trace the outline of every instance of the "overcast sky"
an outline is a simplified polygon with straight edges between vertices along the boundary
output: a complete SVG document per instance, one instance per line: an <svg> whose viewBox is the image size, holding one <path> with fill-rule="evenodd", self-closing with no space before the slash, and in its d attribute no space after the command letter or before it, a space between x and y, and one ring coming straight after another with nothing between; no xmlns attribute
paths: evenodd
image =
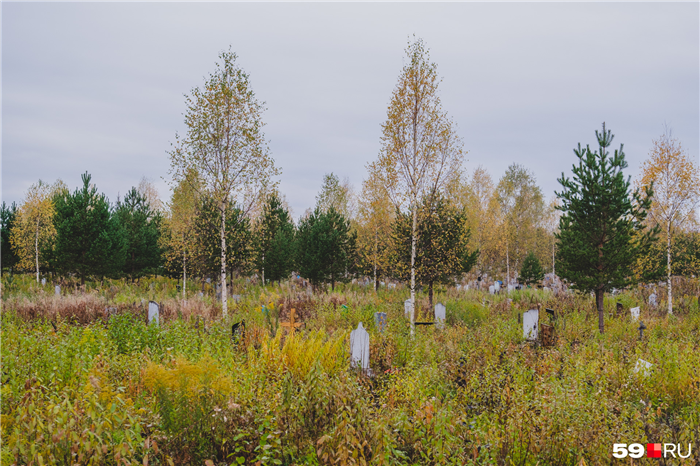
<svg viewBox="0 0 700 466"><path fill-rule="evenodd" d="M27 188L38 180L64 180L73 191L79 184L81 172L90 171L98 188L114 201L145 176L155 182L163 200L169 199L167 154L176 132L183 133L184 94L204 83L204 77L214 70L219 52L232 47L258 98L266 102L265 131L275 163L283 170L279 183L297 218L314 203L325 172L347 177L358 191L366 174L365 165L377 157L386 109L403 64L405 45L412 34L424 39L443 79L440 89L443 106L453 117L468 153L465 171L484 165L496 182L512 162L531 169L547 198L553 196L561 172L570 173L577 143L595 145L594 131L604 122L615 135L614 148L623 142L629 165L628 173L635 178L653 142L668 124L694 161L699 160L700 12L698 3L462 3L428 4L219 3L209 4L157 3L2 3L2 197L5 202L21 201Z"/></svg>

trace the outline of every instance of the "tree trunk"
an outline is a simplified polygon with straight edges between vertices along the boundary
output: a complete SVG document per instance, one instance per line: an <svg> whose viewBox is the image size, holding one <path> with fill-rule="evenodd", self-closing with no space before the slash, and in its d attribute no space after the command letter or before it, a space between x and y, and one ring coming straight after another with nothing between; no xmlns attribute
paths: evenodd
<svg viewBox="0 0 700 466"><path fill-rule="evenodd" d="M414 333L415 321L415 265L417 236L417 201L414 197L412 209L413 210L412 233L412 240L411 263L411 272L410 295L410 324L411 326L410 333L412 337Z"/></svg>
<svg viewBox="0 0 700 466"><path fill-rule="evenodd" d="M506 259L507 269L506 282L506 286L509 282L510 275L509 260L509 253L508 242L506 245Z"/></svg>
<svg viewBox="0 0 700 466"><path fill-rule="evenodd" d="M375 243L374 266L374 289L375 293L377 292L378 288L377 267L378 242L378 234L376 230L375 231Z"/></svg>
<svg viewBox="0 0 700 466"><path fill-rule="evenodd" d="M599 323L599 330L602 335L604 332L604 291L601 287L595 290L596 301L598 313Z"/></svg>
<svg viewBox="0 0 700 466"><path fill-rule="evenodd" d="M186 300L186 253L184 249L183 250L183 300Z"/></svg>
<svg viewBox="0 0 700 466"><path fill-rule="evenodd" d="M226 250L225 227L225 202L222 202L221 207L221 217L222 221L221 226L221 286L222 314L225 319L228 315L227 304L226 269Z"/></svg>
<svg viewBox="0 0 700 466"><path fill-rule="evenodd" d="M433 282L430 282L429 285L429 305L430 309L433 309Z"/></svg>
<svg viewBox="0 0 700 466"><path fill-rule="evenodd" d="M672 301L672 292L671 269L671 242L670 229L671 223L669 220L667 223L667 291L668 313L669 315L673 314Z"/></svg>
<svg viewBox="0 0 700 466"><path fill-rule="evenodd" d="M262 261L263 265L261 269L262 280L263 288L265 285L265 266L264 268L265 260L265 254L263 251Z"/></svg>
<svg viewBox="0 0 700 466"><path fill-rule="evenodd" d="M35 240L35 248L36 270L36 280L38 284L39 282L39 273L40 275L39 266L39 260L38 258L39 254L38 247L39 225L39 220L37 220L37 224Z"/></svg>

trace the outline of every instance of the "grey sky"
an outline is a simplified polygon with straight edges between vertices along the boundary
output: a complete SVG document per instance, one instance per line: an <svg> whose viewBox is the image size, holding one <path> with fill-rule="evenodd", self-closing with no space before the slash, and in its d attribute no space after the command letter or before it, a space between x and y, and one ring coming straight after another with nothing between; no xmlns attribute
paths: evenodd
<svg viewBox="0 0 700 466"><path fill-rule="evenodd" d="M623 142L632 177L636 176L653 142L668 124L696 162L699 150L700 14L699 3L489 3L401 4L239 3L191 4L175 3L2 3L2 199L20 202L28 186L40 179L51 182L61 177L72 190L79 185L81 172L89 171L97 185L113 201L145 176L155 181L164 200L168 199L168 150L176 132L183 132L184 94L204 83L204 76L213 70L219 52L232 46L258 97L266 103L265 130L275 162L283 171L280 185L297 217L313 205L325 172L348 177L358 191L366 174L365 163L376 159L387 106L401 69L408 37L414 33L425 40L440 74L443 107L453 116L467 151L466 171L484 164L496 182L513 161L531 168L547 197L552 196L562 171L569 175L577 142L594 145L594 132L604 120L615 135L614 148Z"/></svg>

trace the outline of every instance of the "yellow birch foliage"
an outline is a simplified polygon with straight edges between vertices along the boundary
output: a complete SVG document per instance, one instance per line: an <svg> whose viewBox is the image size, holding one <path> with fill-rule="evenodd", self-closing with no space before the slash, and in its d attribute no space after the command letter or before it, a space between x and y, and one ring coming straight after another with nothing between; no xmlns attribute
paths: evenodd
<svg viewBox="0 0 700 466"><path fill-rule="evenodd" d="M44 246L55 237L56 231L52 221L55 211L53 197L56 192L67 189L66 185L59 179L55 184L50 185L40 180L38 182L30 186L19 209L16 222L10 233L10 241L19 258L18 268L28 270L35 270L37 275L37 282L39 278L39 268L45 264L41 256L41 252Z"/></svg>

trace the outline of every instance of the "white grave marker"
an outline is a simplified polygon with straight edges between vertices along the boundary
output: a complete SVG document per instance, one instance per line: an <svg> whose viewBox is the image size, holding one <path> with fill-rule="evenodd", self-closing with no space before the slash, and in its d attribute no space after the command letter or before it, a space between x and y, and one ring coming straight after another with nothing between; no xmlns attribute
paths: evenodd
<svg viewBox="0 0 700 466"><path fill-rule="evenodd" d="M656 293L652 293L649 297L648 302L650 306L656 307L657 305L657 297Z"/></svg>
<svg viewBox="0 0 700 466"><path fill-rule="evenodd" d="M350 338L351 350L351 364L358 366L364 371L369 368L369 333L364 328L360 321L357 328L351 332Z"/></svg>
<svg viewBox="0 0 700 466"><path fill-rule="evenodd" d="M529 340L536 340L538 336L538 328L539 312L536 308L535 310L529 310L523 314L523 337Z"/></svg>
<svg viewBox="0 0 700 466"><path fill-rule="evenodd" d="M636 321L639 319L640 311L640 307L633 307L635 308L630 308L630 309L632 320Z"/></svg>
<svg viewBox="0 0 700 466"><path fill-rule="evenodd" d="M60 285L56 285L55 288L55 295L60 295L61 293L61 289Z"/></svg>
<svg viewBox="0 0 700 466"><path fill-rule="evenodd" d="M638 373L641 371L645 377L649 375L651 371L652 365L650 362L640 359L638 359L634 369L634 373Z"/></svg>
<svg viewBox="0 0 700 466"><path fill-rule="evenodd" d="M45 285L46 285L46 278L42 278L41 281L42 286Z"/></svg>
<svg viewBox="0 0 700 466"><path fill-rule="evenodd" d="M153 323L154 321L157 326L159 323L159 304L153 301L149 301L148 316L148 320L149 324Z"/></svg>
<svg viewBox="0 0 700 466"><path fill-rule="evenodd" d="M495 287L496 286L493 285L489 286L489 292L490 294L494 294L495 292Z"/></svg>
<svg viewBox="0 0 700 466"><path fill-rule="evenodd" d="M444 328L444 324L446 317L446 308L443 303L438 303L435 307L435 323L436 327L441 329Z"/></svg>
<svg viewBox="0 0 700 466"><path fill-rule="evenodd" d="M411 308L411 302L410 298L404 302L405 312L405 317L410 318Z"/></svg>

